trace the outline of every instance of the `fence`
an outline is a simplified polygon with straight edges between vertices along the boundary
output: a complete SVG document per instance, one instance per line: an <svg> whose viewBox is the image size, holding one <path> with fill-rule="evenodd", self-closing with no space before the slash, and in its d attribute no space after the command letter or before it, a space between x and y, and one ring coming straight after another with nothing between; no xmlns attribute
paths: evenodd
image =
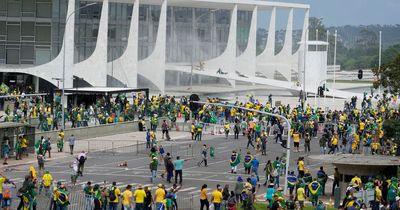
<svg viewBox="0 0 400 210"><path fill-rule="evenodd" d="M86 196L83 192L75 191L69 193L69 200L70 204L68 206L68 210L76 210L93 209L94 205L93 202L93 198L90 196ZM179 209L186 210L194 209L195 206L194 201L194 196L187 194L180 195L178 191L177 200L177 204ZM47 195L42 194L37 196L37 204L36 209L43 210L51 209L52 204L51 200L52 196L51 195ZM11 209L17 209L20 203L20 199L16 198L12 203ZM157 209L154 203L153 205L153 209ZM120 190L123 192L123 189Z"/></svg>

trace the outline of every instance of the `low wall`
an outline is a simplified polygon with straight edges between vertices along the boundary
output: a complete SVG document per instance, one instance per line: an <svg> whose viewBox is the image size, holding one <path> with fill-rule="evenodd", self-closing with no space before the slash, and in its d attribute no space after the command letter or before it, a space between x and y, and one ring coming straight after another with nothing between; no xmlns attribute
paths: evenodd
<svg viewBox="0 0 400 210"><path fill-rule="evenodd" d="M67 129L63 132L65 132L65 141L72 133L78 139L86 139L93 138L110 135L139 131L138 126L138 121L131 121L129 122L124 122L109 124L100 125L87 127L73 128ZM35 135L35 139L40 139L41 136L50 137L52 144L58 140L58 135L59 131L49 131L47 132L37 132Z"/></svg>

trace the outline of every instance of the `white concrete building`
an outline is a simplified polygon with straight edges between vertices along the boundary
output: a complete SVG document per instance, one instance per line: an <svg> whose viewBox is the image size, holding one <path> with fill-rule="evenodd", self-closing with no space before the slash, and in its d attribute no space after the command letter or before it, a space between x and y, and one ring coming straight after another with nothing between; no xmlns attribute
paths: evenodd
<svg viewBox="0 0 400 210"><path fill-rule="evenodd" d="M96 1L64 0L33 0L32 5L25 2L0 1L0 69L2 81L8 81L21 73L34 76L30 83L39 89L39 81L61 87L59 79L63 78L63 67L65 66L65 87L70 88L79 86L114 87L118 86L133 87L151 86L164 93L167 84L181 85L187 82L189 77L196 78L196 83L213 84L212 78L217 78L234 88L237 81L247 82L255 84L267 84L271 86L299 90L298 78L293 79L293 75L299 75L299 52L302 46L293 47L301 40L307 40L309 5L255 0L100 0ZM276 33L277 11L287 10L286 30L282 50L276 50ZM269 32L264 45L258 43L257 29L262 25L258 17L261 12L270 12L269 19L262 19L268 26ZM304 14L301 18L303 29L296 42L293 37L293 19L295 11ZM308 87L309 91L315 91L316 87ZM320 80L321 75L314 75Z"/></svg>

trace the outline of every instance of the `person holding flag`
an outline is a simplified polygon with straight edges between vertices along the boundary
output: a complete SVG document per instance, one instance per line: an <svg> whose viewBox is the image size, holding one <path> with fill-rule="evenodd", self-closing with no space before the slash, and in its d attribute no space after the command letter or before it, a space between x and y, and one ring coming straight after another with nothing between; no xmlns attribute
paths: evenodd
<svg viewBox="0 0 400 210"><path fill-rule="evenodd" d="M313 180L308 186L311 196L310 197L310 201L311 201L313 206L316 206L318 202L318 197L320 193L321 189L321 185L320 184L315 177Z"/></svg>
<svg viewBox="0 0 400 210"><path fill-rule="evenodd" d="M296 186L298 182L298 178L297 177L294 173L294 171L291 171L288 175L288 177L287 178L289 191L291 196L293 195L293 190L294 192L295 186Z"/></svg>
<svg viewBox="0 0 400 210"><path fill-rule="evenodd" d="M235 173L236 175L237 171L237 166L239 165L241 157L240 152L238 155L237 153L234 149L232 152L232 154L230 159L231 173Z"/></svg>
<svg viewBox="0 0 400 210"><path fill-rule="evenodd" d="M253 156L251 154L249 150L244 158L244 164L245 172L246 174L250 174L250 170L252 165Z"/></svg>

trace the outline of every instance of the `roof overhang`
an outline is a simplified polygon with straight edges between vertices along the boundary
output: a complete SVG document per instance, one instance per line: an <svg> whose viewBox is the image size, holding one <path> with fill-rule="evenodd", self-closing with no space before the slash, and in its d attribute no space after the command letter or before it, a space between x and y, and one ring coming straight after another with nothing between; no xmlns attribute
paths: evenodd
<svg viewBox="0 0 400 210"><path fill-rule="evenodd" d="M288 9L292 8L297 9L309 9L310 5L306 4L290 3L269 1L253 0L168 0L168 6L185 7L198 8L221 9L225 9L229 10L233 8L233 5L238 5L238 10L244 10L253 11L254 6L258 6L258 10L268 10L274 7L279 8ZM146 5L161 5L162 0L141 0L139 4ZM110 2L125 3L132 4L133 0L110 0ZM100 0L93 0L96 1L102 1Z"/></svg>

